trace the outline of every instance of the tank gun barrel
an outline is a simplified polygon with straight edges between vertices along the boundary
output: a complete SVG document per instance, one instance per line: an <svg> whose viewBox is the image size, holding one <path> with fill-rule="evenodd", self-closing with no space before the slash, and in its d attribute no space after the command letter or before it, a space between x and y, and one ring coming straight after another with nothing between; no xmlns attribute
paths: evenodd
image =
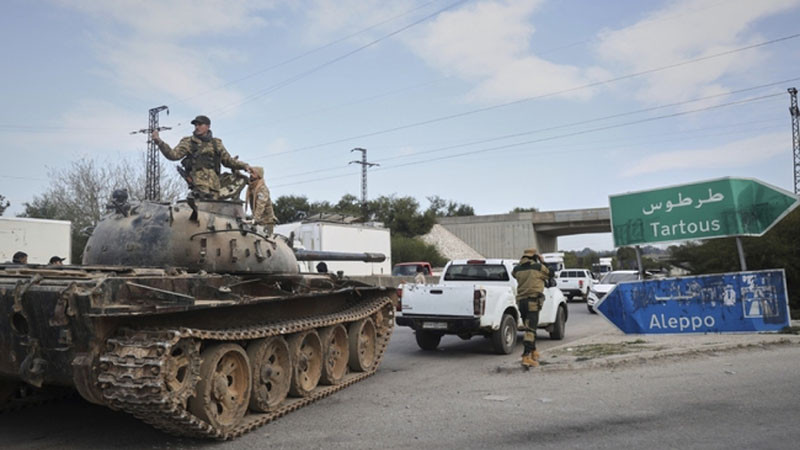
<svg viewBox="0 0 800 450"><path fill-rule="evenodd" d="M298 249L294 250L296 259L300 261L351 261L374 262L381 262L385 261L386 257L383 253L353 253L343 252L317 251Z"/></svg>

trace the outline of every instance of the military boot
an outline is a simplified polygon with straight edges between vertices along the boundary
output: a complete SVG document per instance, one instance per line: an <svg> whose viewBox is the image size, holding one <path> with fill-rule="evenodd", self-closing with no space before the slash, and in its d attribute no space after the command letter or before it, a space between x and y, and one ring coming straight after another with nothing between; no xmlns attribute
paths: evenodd
<svg viewBox="0 0 800 450"><path fill-rule="evenodd" d="M536 361L539 361L540 359L540 355L538 351L536 350L535 349L532 353L532 359Z"/></svg>
<svg viewBox="0 0 800 450"><path fill-rule="evenodd" d="M539 363L533 358L531 354L527 354L522 356L522 360L521 363L524 368L534 367L538 367Z"/></svg>

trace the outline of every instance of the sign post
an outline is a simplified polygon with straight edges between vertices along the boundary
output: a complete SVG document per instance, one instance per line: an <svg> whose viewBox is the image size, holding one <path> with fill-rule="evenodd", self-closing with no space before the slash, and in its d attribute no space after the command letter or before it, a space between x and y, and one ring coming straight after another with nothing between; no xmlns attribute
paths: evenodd
<svg viewBox="0 0 800 450"><path fill-rule="evenodd" d="M595 310L625 333L663 334L670 333L745 332L778 331L790 325L788 298L783 269L662 279L653 279L641 281L620 283L595 305Z"/></svg>
<svg viewBox="0 0 800 450"><path fill-rule="evenodd" d="M737 236L761 236L800 203L795 195L787 191L753 179L741 178L723 178L707 181L653 190L609 196L612 230L616 247L622 246Z"/></svg>

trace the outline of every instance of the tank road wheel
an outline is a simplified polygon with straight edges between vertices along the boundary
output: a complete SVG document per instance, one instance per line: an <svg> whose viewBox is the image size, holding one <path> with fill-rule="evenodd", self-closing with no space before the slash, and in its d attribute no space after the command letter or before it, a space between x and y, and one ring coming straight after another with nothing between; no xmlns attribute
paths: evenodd
<svg viewBox="0 0 800 450"><path fill-rule="evenodd" d="M276 335L275 337L257 340L248 345L247 353L252 369L253 389L250 401L250 408L260 412L267 412L275 409L287 396L290 388L292 372L292 366L289 347L284 338Z"/></svg>
<svg viewBox="0 0 800 450"><path fill-rule="evenodd" d="M199 377L200 367L199 342L187 339L179 341L170 351L170 357L166 359L164 375L167 389L178 403L185 405L189 396L193 394L195 385Z"/></svg>
<svg viewBox="0 0 800 450"><path fill-rule="evenodd" d="M309 330L304 332L296 333L289 338L289 346L291 358L293 365L290 392L293 396L301 397L309 395L318 384L322 373L323 358L322 349L322 343L316 330Z"/></svg>
<svg viewBox="0 0 800 450"><path fill-rule="evenodd" d="M351 323L349 330L349 365L352 370L360 372L364 372L370 370L375 363L377 351L377 341L375 324L370 317Z"/></svg>
<svg viewBox="0 0 800 450"><path fill-rule="evenodd" d="M347 371L349 356L349 345L346 327L341 324L325 328L320 332L320 336L323 352L323 363L320 383L328 385L335 385L340 383Z"/></svg>
<svg viewBox="0 0 800 450"><path fill-rule="evenodd" d="M218 344L209 347L202 352L202 363L200 369L200 381L198 382L196 395L189 400L189 408L192 413L213 426L225 430L233 428L246 413L251 391L251 371L249 362L246 352L237 344Z"/></svg>

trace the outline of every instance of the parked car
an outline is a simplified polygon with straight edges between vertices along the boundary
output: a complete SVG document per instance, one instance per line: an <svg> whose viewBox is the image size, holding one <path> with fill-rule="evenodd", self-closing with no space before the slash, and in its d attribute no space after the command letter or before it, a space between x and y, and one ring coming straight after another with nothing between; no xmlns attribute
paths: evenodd
<svg viewBox="0 0 800 450"><path fill-rule="evenodd" d="M395 264L392 270L392 276L416 276L418 266L423 268L423 273L425 276L429 276L433 275L432 267L429 262L407 262Z"/></svg>
<svg viewBox="0 0 800 450"><path fill-rule="evenodd" d="M633 281L641 280L638 270L619 270L609 272L596 284L591 289L587 297L587 307L590 313L596 313L594 307L603 298L620 282Z"/></svg>
<svg viewBox="0 0 800 450"><path fill-rule="evenodd" d="M557 286L567 298L570 302L574 297L579 297L585 301L589 292L594 283L591 272L586 269L568 269L564 268L557 276Z"/></svg>

